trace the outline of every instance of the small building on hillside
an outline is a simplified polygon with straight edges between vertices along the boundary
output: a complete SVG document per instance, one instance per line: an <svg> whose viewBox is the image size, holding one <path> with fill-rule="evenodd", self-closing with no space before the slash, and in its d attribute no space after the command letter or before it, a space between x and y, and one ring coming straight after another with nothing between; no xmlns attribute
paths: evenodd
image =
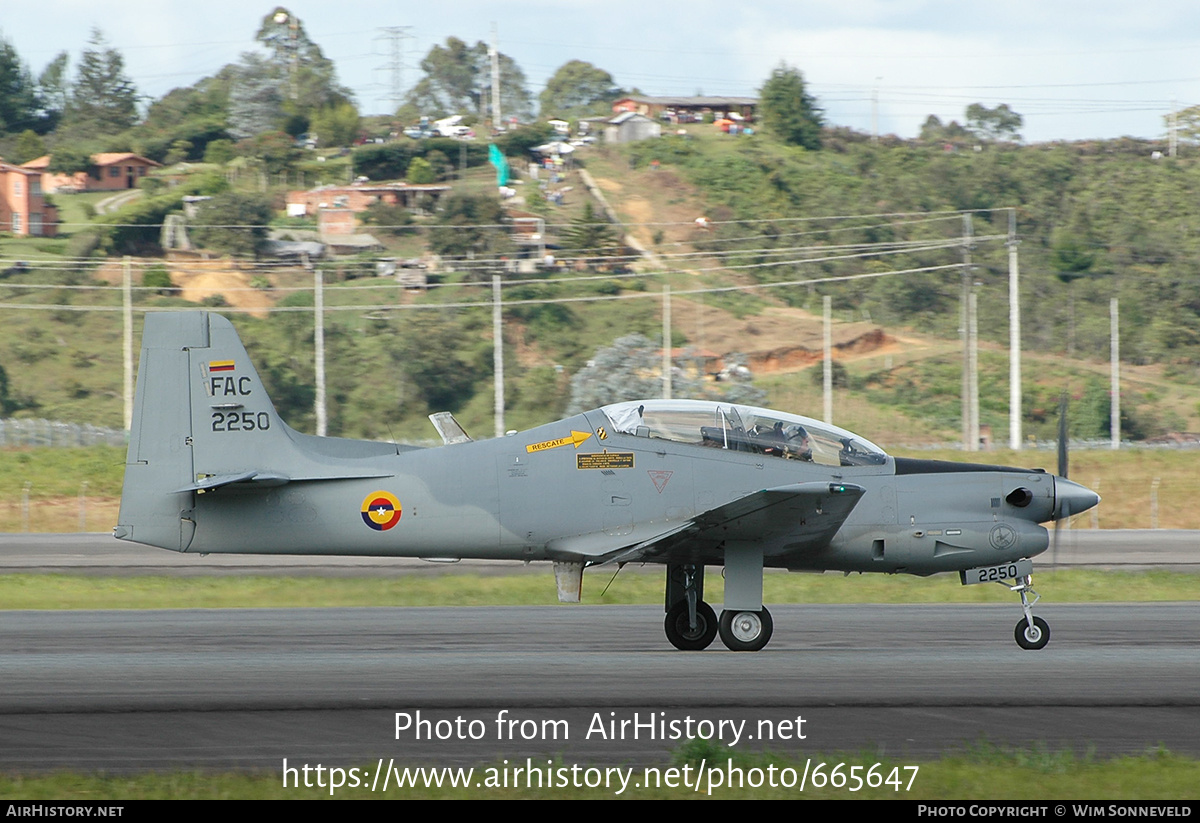
<svg viewBox="0 0 1200 823"><path fill-rule="evenodd" d="M0 161L0 231L7 231L17 236L56 236L58 217L56 208L45 200L41 172Z"/></svg>
<svg viewBox="0 0 1200 823"><path fill-rule="evenodd" d="M604 129L604 138L607 143L624 143L647 139L653 139L661 136L661 125L656 121L644 115L634 112L625 112L608 120Z"/></svg>
<svg viewBox="0 0 1200 823"><path fill-rule="evenodd" d="M451 190L451 186L436 184L411 184L399 182L395 183L367 183L348 185L327 185L304 191L290 191L287 197L287 212L289 216L315 215L322 208L344 208L356 213L364 211L376 202L400 206L416 213L425 211L432 212L443 195Z"/></svg>
<svg viewBox="0 0 1200 823"><path fill-rule="evenodd" d="M79 172L72 174L50 173L47 169L51 161L51 155L45 155L25 163L21 167L42 173L46 192L116 191L136 188L141 180L151 169L162 167L157 162L130 152L118 153L99 153L91 156L92 167L91 172Z"/></svg>
<svg viewBox="0 0 1200 823"><path fill-rule="evenodd" d="M753 120L758 102L757 98L747 97L697 96L689 97L669 97L631 96L616 100L613 104L613 113L636 112L654 119L674 123L703 122L708 115L715 119L735 114L741 119Z"/></svg>

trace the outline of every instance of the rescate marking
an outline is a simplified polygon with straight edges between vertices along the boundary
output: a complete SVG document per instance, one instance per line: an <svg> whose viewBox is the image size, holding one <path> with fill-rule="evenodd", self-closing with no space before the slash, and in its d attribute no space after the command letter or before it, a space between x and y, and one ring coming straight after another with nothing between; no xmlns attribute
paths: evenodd
<svg viewBox="0 0 1200 823"><path fill-rule="evenodd" d="M592 436L591 432L582 432L573 430L570 437L566 437L548 441L532 444L526 447L527 453L533 453L549 449L556 448L567 445L572 445L576 448Z"/></svg>
<svg viewBox="0 0 1200 823"><path fill-rule="evenodd" d="M364 500L361 507L361 515L364 523L369 527L377 531L386 531L394 527L401 520L402 510L401 504L395 496L385 491L377 491L368 495Z"/></svg>

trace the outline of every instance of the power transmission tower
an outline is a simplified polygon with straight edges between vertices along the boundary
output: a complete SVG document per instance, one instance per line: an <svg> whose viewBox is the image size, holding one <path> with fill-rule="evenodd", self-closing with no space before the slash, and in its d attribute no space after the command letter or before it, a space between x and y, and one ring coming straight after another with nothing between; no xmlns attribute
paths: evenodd
<svg viewBox="0 0 1200 823"><path fill-rule="evenodd" d="M377 71L387 71L389 75L389 93L387 99L391 100L390 113L395 113L400 107L403 101L404 88L403 79L403 72L405 68L412 68L404 63L404 41L409 40L415 40L415 35L411 34L412 26L380 27L381 34L374 39L385 39L389 41L389 46L386 63L376 68Z"/></svg>

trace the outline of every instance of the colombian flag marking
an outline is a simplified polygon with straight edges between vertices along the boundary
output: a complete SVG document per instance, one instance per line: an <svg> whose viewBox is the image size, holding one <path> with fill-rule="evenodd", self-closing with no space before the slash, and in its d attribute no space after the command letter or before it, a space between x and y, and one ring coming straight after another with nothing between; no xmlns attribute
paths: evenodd
<svg viewBox="0 0 1200 823"><path fill-rule="evenodd" d="M225 360L221 361L209 361L209 372L216 372L233 371L235 368L235 361L231 360Z"/></svg>
<svg viewBox="0 0 1200 823"><path fill-rule="evenodd" d="M386 531L394 527L401 520L402 510L400 502L395 496L385 491L377 491L368 495L364 500L361 507L361 515L364 523L369 527L378 531Z"/></svg>

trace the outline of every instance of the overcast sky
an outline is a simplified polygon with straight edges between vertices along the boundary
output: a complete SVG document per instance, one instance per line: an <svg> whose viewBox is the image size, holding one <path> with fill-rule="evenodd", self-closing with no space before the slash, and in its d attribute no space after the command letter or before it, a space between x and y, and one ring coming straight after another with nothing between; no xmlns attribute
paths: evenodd
<svg viewBox="0 0 1200 823"><path fill-rule="evenodd" d="M363 114L387 112L390 96L389 45L382 28L406 25L404 86L410 86L420 77L419 62L431 46L453 35L467 41L489 40L495 23L501 50L521 65L535 99L554 70L570 59L584 59L610 72L618 85L654 95L753 95L780 60L801 69L832 124L870 131L876 89L879 131L913 137L928 114L961 121L967 104L1007 105L1024 116L1026 141L1164 135L1163 115L1172 108L1200 104L1200 4L1194 0L1089 0L1009 0L1005 3L938 0L720 0L523 0L513 3L465 0L417 3L375 0L298 0L286 6L301 19L309 35L336 64L339 80L353 90ZM157 97L178 86L187 86L255 48L253 34L274 5L243 0L160 0L150 3L127 0L48 0L42 3L4 1L0 35L12 43L36 75L62 49L72 56L72 71L94 25L125 55L127 71L141 94Z"/></svg>

